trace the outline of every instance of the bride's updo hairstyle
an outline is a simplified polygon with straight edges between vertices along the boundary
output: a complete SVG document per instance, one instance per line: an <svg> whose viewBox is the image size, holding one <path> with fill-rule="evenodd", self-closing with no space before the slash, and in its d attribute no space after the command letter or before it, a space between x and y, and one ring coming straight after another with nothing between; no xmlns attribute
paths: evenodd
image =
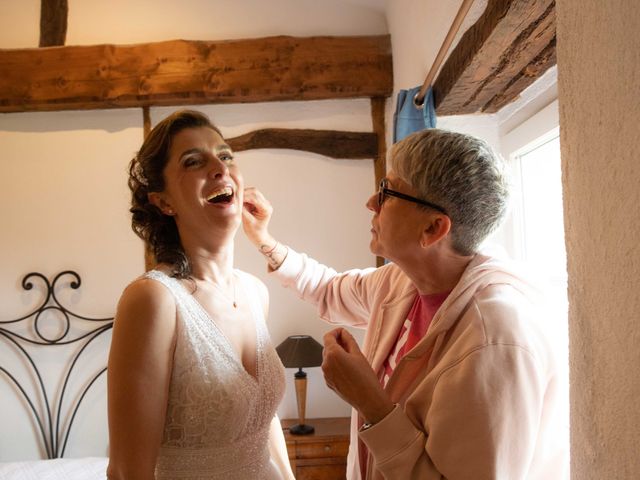
<svg viewBox="0 0 640 480"><path fill-rule="evenodd" d="M222 136L221 132L214 126L206 115L192 110L180 110L168 116L154 127L145 139L138 153L130 162L128 184L132 194L131 208L132 218L132 229L146 244L158 263L165 263L172 266L172 276L179 278L188 278L191 273L191 266L182 246L175 221L172 216L166 215L148 200L151 192L163 192L165 188L164 171L169 159L169 153L174 136L184 129L205 127L210 128Z"/></svg>

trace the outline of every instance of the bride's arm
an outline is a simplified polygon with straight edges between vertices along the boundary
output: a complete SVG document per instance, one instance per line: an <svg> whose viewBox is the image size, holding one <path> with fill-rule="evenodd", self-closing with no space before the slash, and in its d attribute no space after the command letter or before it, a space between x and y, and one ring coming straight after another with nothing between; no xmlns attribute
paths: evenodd
<svg viewBox="0 0 640 480"><path fill-rule="evenodd" d="M286 447L286 443L280 421L277 415L275 415L271 423L269 437L269 448L271 459L281 473L283 479L290 480L294 480L295 478L292 471Z"/></svg>
<svg viewBox="0 0 640 480"><path fill-rule="evenodd" d="M141 279L130 285L122 295L116 314L107 371L109 436L110 450L107 478L114 480L147 479L152 480L163 433L175 340L175 327L176 307L172 296L163 286L151 279Z"/></svg>

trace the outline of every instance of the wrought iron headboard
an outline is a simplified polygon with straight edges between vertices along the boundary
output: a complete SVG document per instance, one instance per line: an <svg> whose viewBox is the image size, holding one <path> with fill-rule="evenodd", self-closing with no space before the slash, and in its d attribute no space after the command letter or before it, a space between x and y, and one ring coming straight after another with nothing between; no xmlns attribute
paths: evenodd
<svg viewBox="0 0 640 480"><path fill-rule="evenodd" d="M95 373L93 377L84 387L75 405L71 405L71 415L66 427L61 427L62 407L70 377L82 354L95 339L113 327L113 317L105 318L91 318L74 313L60 303L56 295L56 284L64 277L72 277L69 285L70 289L79 289L81 284L80 276L75 271L67 270L57 274L51 283L43 274L35 272L29 273L22 278L22 289L27 290L33 289L33 279L39 279L46 288L46 296L40 305L28 314L12 320L0 320L0 336L5 338L14 345L27 362L38 384L36 393L44 406L44 414L40 414L23 386L13 374L0 364L0 369L18 390L26 402L38 426L44 448L49 459L63 457L73 422L83 399L93 384L106 370L106 366ZM28 344L52 347L77 343L81 346L75 353L64 375L64 381L59 397L57 409L53 412L41 373L32 357L24 347ZM55 338L48 338L42 334L39 324L42 314L51 310L62 316L65 325L61 334ZM85 333L74 338L66 338L70 331L72 317L77 321L96 322L98 326ZM32 318L35 335L31 339L11 330L6 326L27 322ZM53 423L55 416L55 428Z"/></svg>

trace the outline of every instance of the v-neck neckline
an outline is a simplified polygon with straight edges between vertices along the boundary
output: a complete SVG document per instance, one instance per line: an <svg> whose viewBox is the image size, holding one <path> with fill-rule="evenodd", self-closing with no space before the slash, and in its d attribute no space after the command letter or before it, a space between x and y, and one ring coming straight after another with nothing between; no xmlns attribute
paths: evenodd
<svg viewBox="0 0 640 480"><path fill-rule="evenodd" d="M240 355L233 347L230 341L216 322L215 320L193 294L189 293L185 286L179 280L174 279L181 289L184 294L189 298L200 312L203 317L210 323L219 335L222 340L221 342L228 354L233 360L238 368L251 380L257 385L260 383L260 357L262 349L258 327L257 319L254 318L256 346L255 357L256 375L254 376L248 371L243 363ZM255 317L254 306L250 304L249 306L252 314ZM236 275L236 280L241 280L234 269L233 274ZM242 283L239 287L243 288Z"/></svg>

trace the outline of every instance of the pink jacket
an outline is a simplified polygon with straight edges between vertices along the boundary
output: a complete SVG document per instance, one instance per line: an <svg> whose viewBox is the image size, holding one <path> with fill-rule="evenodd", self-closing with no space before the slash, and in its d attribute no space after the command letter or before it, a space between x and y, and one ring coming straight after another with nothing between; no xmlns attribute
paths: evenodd
<svg viewBox="0 0 640 480"><path fill-rule="evenodd" d="M533 479L548 480L568 478L568 404L563 393L569 386L546 334L545 315L535 314L532 288L497 260L477 254L447 299L436 314L426 335L399 363L385 389L397 406L387 417L369 429L358 433L362 420L353 411L347 475L348 480L360 480L357 439L365 443L370 453L366 480L495 479ZM394 343L417 291L409 279L396 265L338 273L308 257L290 249L286 260L274 274L285 286L295 289L303 299L316 305L320 316L328 322L367 328L362 350L377 373Z"/></svg>

